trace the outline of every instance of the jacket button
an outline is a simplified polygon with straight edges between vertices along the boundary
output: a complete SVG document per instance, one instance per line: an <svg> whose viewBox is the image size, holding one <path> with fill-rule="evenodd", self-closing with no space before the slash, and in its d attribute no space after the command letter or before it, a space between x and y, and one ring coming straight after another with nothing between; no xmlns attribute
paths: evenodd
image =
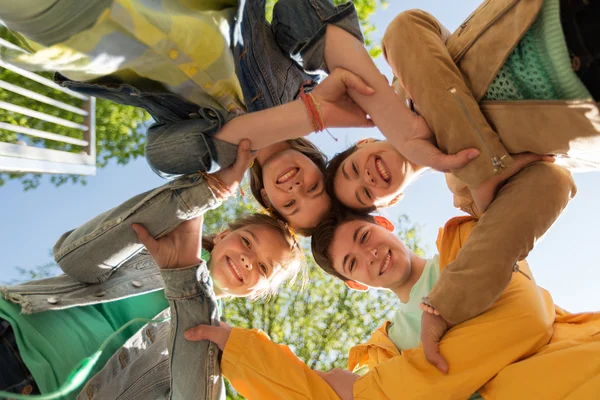
<svg viewBox="0 0 600 400"><path fill-rule="evenodd" d="M50 297L48 298L47 299L48 303L53 304L57 304L59 301L57 297Z"/></svg>
<svg viewBox="0 0 600 400"><path fill-rule="evenodd" d="M142 283L139 281L135 280L134 279L131 283L133 287L138 288L142 287Z"/></svg>
<svg viewBox="0 0 600 400"><path fill-rule="evenodd" d="M203 283L207 283L209 280L209 273L207 271L203 271L201 277L201 279Z"/></svg>
<svg viewBox="0 0 600 400"><path fill-rule="evenodd" d="M179 55L178 51L173 49L169 51L169 57L173 60L177 59Z"/></svg>
<svg viewBox="0 0 600 400"><path fill-rule="evenodd" d="M93 295L93 296L98 297L103 297L106 293L106 291L102 289L100 289L96 291Z"/></svg>
<svg viewBox="0 0 600 400"><path fill-rule="evenodd" d="M217 116L217 113L213 110L211 108L208 112L208 115L214 118L218 117Z"/></svg>
<svg viewBox="0 0 600 400"><path fill-rule="evenodd" d="M201 114L197 113L193 112L195 113L189 113L189 118L196 119L200 117L200 115Z"/></svg>

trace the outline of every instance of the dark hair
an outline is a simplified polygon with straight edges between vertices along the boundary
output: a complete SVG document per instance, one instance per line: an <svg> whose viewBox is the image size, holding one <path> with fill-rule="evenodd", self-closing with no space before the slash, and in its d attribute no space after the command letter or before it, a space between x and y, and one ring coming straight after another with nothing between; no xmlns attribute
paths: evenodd
<svg viewBox="0 0 600 400"><path fill-rule="evenodd" d="M375 223L374 217L367 213L360 213L344 207L339 207L329 213L320 223L313 234L311 241L311 248L314 260L323 271L343 281L348 279L335 270L331 259L330 248L336 231L338 227L347 222L358 220Z"/></svg>
<svg viewBox="0 0 600 400"><path fill-rule="evenodd" d="M276 231L284 240L288 247L291 257L283 263L284 269L271 279L268 289L264 290L251 297L254 299L268 297L276 293L282 283L289 279L293 282L302 268L303 253L297 240L293 233L289 230L286 223L264 214L255 213L240 218L227 224L229 230L234 231L252 225L265 226ZM202 247L206 250L210 252L215 248L214 238L218 235L213 234L202 236Z"/></svg>
<svg viewBox="0 0 600 400"><path fill-rule="evenodd" d="M291 148L307 156L319 169L324 175L326 172L327 158L325 154L311 142L303 137L286 141ZM285 221L284 217L272 207L269 207L264 201L261 195L261 190L264 188L262 170L262 166L256 161L250 169L250 185L251 191L255 199L266 209L268 209L272 216L280 220ZM294 228L295 232L303 236L311 236L315 228Z"/></svg>

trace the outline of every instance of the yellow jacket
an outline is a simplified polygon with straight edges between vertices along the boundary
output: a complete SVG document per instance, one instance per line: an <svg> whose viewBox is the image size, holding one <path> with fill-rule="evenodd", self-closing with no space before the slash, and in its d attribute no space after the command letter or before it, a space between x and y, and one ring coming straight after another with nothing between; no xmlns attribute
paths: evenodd
<svg viewBox="0 0 600 400"><path fill-rule="evenodd" d="M529 398L562 399L576 392L579 398L589 398L594 393L600 393L600 315L593 313L573 315L555 307L548 292L536 286L527 264L523 261L510 283L494 305L482 315L456 326L445 335L441 345L441 352L449 362L450 372L445 376L426 361L421 347L399 352L387 336L387 322L373 334L369 341L351 349L349 357L349 370L368 365L369 371L354 384L354 399L465 399L478 389L485 399L507 399L524 398L523 393L533 396ZM339 399L334 391L312 370L293 354L287 346L275 344L261 331L234 328L226 345L221 364L223 373L237 391L248 399L312 399L316 400ZM460 217L450 220L440 234L437 241L441 269L454 259L476 222L469 217Z"/></svg>

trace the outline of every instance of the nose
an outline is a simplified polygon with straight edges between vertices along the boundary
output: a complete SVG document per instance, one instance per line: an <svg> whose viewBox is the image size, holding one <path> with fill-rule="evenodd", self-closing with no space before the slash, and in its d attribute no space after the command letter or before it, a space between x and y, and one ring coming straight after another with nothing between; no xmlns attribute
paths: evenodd
<svg viewBox="0 0 600 400"><path fill-rule="evenodd" d="M375 248L368 250L369 264L373 264L377 258L378 252L379 251Z"/></svg>
<svg viewBox="0 0 600 400"><path fill-rule="evenodd" d="M288 191L291 192L295 192L299 190L301 188L302 182L301 180L295 180L289 184Z"/></svg>
<svg viewBox="0 0 600 400"><path fill-rule="evenodd" d="M242 255L240 256L240 260L241 262L243 267L250 271L252 270L252 263L250 259L251 258L246 255Z"/></svg>
<svg viewBox="0 0 600 400"><path fill-rule="evenodd" d="M365 169L364 178L366 184L371 185L375 185L375 180L371 173L370 173L368 169Z"/></svg>

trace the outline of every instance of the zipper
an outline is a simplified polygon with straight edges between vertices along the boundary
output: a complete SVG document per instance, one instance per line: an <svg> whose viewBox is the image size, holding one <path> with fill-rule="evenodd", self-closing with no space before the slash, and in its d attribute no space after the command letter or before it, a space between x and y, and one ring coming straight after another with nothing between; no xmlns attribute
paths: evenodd
<svg viewBox="0 0 600 400"><path fill-rule="evenodd" d="M495 303L500 296L508 286L510 283L510 279L502 288L498 293L493 299L493 300L488 303L484 309L485 310L487 310L491 305ZM517 262L516 260L512 268L513 272L513 273L518 272L525 276L527 279L531 280L531 278L527 274L520 270Z"/></svg>
<svg viewBox="0 0 600 400"><path fill-rule="evenodd" d="M531 277L522 271L520 269L516 260L515 263L513 267L513 272L518 272L525 276L527 279L531 280Z"/></svg>
<svg viewBox="0 0 600 400"><path fill-rule="evenodd" d="M498 172L498 170L506 167L504 164L503 159L507 156L498 157L487 144L482 134L468 109L460 97L456 88L453 87L448 90L464 113L468 121L480 142L490 158L492 165L494 168L494 172Z"/></svg>
<svg viewBox="0 0 600 400"><path fill-rule="evenodd" d="M480 32L470 41L470 45L466 46L461 52L454 57L454 61L461 58L464 53L471 47L484 32L507 12L511 8L519 1L517 0L513 0L492 19L488 22ZM468 23L474 16L479 11L486 7L490 3L484 3L484 6L475 10L460 26L460 30L457 35L458 37L462 34Z"/></svg>

